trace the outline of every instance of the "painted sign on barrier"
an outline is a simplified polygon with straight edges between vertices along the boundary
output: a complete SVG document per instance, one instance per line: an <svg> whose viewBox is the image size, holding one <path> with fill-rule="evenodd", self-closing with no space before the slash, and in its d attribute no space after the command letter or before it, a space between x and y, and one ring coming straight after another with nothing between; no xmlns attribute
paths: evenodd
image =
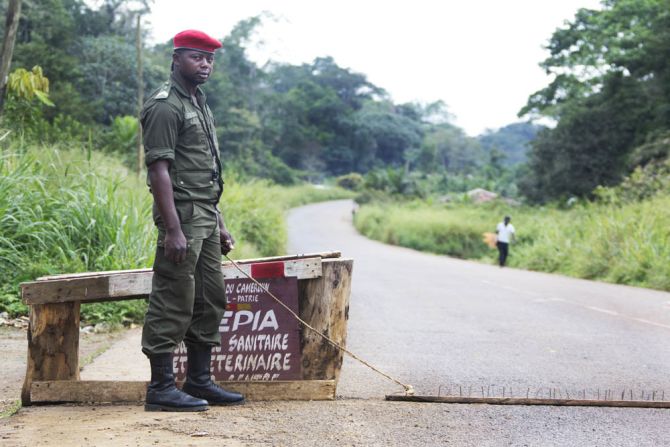
<svg viewBox="0 0 670 447"><path fill-rule="evenodd" d="M228 305L220 324L221 346L212 350L211 370L214 380L249 381L301 380L300 329L299 323L288 310L275 301L265 290L269 290L294 312L299 315L297 281L296 277L257 278L262 287L247 278L227 279L225 283ZM174 368L178 381L185 378L187 355L183 343L175 352Z"/></svg>

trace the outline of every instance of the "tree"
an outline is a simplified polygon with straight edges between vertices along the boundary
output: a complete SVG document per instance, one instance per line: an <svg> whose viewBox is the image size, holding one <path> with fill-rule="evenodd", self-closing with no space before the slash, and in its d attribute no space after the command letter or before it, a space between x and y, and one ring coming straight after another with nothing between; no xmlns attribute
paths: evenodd
<svg viewBox="0 0 670 447"><path fill-rule="evenodd" d="M80 82L77 87L81 95L90 99L95 112L92 116L95 121L106 124L110 124L115 116L133 115L136 109L137 79L136 65L137 61L137 55L132 41L126 37L104 35L95 37L91 36L81 39L76 46L81 62L78 67Z"/></svg>
<svg viewBox="0 0 670 447"><path fill-rule="evenodd" d="M438 168L453 173L470 173L483 164L484 155L478 142L474 139L467 137L463 130L449 123L431 126L427 132L422 144L422 168L429 172L435 172Z"/></svg>
<svg viewBox="0 0 670 447"><path fill-rule="evenodd" d="M517 165L526 161L527 152L530 148L529 143L535 139L537 134L543 127L527 122L525 123L516 123L508 125L494 131L488 130L477 138L483 150L489 153L494 150L500 151L504 156L503 164L508 166Z"/></svg>
<svg viewBox="0 0 670 447"><path fill-rule="evenodd" d="M384 164L397 167L406 164L406 153L413 148L417 148L421 145L422 131L420 124L396 112L391 103L368 102L358 115L357 118L374 142L374 159Z"/></svg>
<svg viewBox="0 0 670 447"><path fill-rule="evenodd" d="M332 58L317 58L313 63L297 66L282 64L271 66L267 80L271 90L266 96L263 111L263 125L267 131L264 139L275 154L292 167L309 171L324 171L330 174L338 175L354 171L364 172L374 164L378 146L376 138L375 127L368 119L366 108L368 103L384 94L382 90L368 82L365 76L337 66Z"/></svg>
<svg viewBox="0 0 670 447"><path fill-rule="evenodd" d="M667 56L670 52L670 0L603 0L603 10L580 9L572 22L554 32L547 47L551 55L539 65L548 73L556 77L548 87L531 95L526 106L521 110L520 115L538 114L560 118L563 105L573 100L583 99L601 91L608 77L616 72L644 83L662 95L664 104L670 99L670 68L667 63Z"/></svg>
<svg viewBox="0 0 670 447"><path fill-rule="evenodd" d="M13 65L28 68L39 64L51 81L51 97L56 106L45 115L50 121L58 115L68 115L83 123L91 124L95 123L110 124L114 116L134 114L136 93L135 84L136 78L135 69L137 62L134 46L135 26L135 9L142 6L145 2L122 0L105 0L99 9L92 9L82 0L39 0L25 3L17 36L16 50ZM145 85L155 86L163 75L150 66L145 71Z"/></svg>
<svg viewBox="0 0 670 447"><path fill-rule="evenodd" d="M14 128L23 132L31 130L41 117L43 106L54 107L53 103L49 98L49 79L44 76L41 67L35 65L30 72L22 68L18 68L9 75L7 86L7 120Z"/></svg>
<svg viewBox="0 0 670 447"><path fill-rule="evenodd" d="M6 87L6 80L9 72L12 59L19 19L21 12L21 0L10 0L6 15L5 31L2 48L0 55L0 114L3 112Z"/></svg>
<svg viewBox="0 0 670 447"><path fill-rule="evenodd" d="M670 128L670 67L666 61L670 50L670 0L604 0L602 10L581 9L566 27L555 31L548 45L550 55L541 65L554 79L550 85L532 95L519 114L535 116L544 115L559 121L555 129L542 132L531 148L528 176L523 182L525 193L534 201L543 201L568 195L589 195L595 186L616 184L630 170L629 157L633 150L653 136Z"/></svg>
<svg viewBox="0 0 670 447"><path fill-rule="evenodd" d="M542 131L533 143L529 161L530 172L521 183L521 190L531 201L540 202L563 197L588 195L598 186L607 186L617 184L628 171L627 157L633 148L642 142L642 138L649 125L650 112L640 85L634 80L619 74L613 74L605 81L603 92L564 107L562 118L555 129Z"/></svg>

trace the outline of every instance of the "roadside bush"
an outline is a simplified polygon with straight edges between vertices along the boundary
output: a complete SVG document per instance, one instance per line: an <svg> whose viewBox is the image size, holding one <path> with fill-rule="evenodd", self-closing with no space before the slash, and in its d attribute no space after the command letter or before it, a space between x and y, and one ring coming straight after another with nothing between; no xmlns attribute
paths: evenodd
<svg viewBox="0 0 670 447"><path fill-rule="evenodd" d="M619 204L644 200L659 194L670 194L670 158L651 162L644 166L637 166L619 185L612 187L597 187L594 192L595 197L599 202L611 204Z"/></svg>
<svg viewBox="0 0 670 447"><path fill-rule="evenodd" d="M387 194L381 191L368 189L363 190L363 191L356 195L355 200L359 205L367 204L371 204L373 203L378 204L388 202L393 199Z"/></svg>
<svg viewBox="0 0 670 447"><path fill-rule="evenodd" d="M428 195L427 183L422 174L417 172L406 173L403 168L387 168L385 169L378 169L370 171L364 176L363 184L366 190L373 190L383 192L390 195L399 196L406 198L426 198Z"/></svg>
<svg viewBox="0 0 670 447"><path fill-rule="evenodd" d="M137 138L140 125L138 119L133 116L118 116L113 119L111 124L102 134L102 146L104 151L118 156L130 170L137 167Z"/></svg>
<svg viewBox="0 0 670 447"><path fill-rule="evenodd" d="M360 191L364 183L364 179L362 175L357 173L351 173L336 178L336 185L342 188L353 191Z"/></svg>
<svg viewBox="0 0 670 447"><path fill-rule="evenodd" d="M53 107L54 105L49 98L49 79L44 75L41 66L35 66L29 71L23 68L18 68L8 75L6 87L7 96L5 107L5 116L10 128L17 129L23 134L30 134L34 132L35 125L42 120L42 107Z"/></svg>

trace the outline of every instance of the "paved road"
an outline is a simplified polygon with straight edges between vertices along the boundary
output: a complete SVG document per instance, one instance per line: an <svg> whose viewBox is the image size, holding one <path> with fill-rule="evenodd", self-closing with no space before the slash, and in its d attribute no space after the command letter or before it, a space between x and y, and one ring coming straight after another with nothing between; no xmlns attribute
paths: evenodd
<svg viewBox="0 0 670 447"><path fill-rule="evenodd" d="M442 385L442 392L482 394L502 395L502 388L517 395L554 393L563 396L586 391L587 395L633 393L666 392L670 401L670 297L668 293L498 267L423 253L371 241L357 234L351 224L351 201L338 201L298 208L289 215L289 252L312 252L336 249L355 260L350 313L348 347L416 388L419 394L436 394ZM458 409L462 424L472 424L473 445L498 441L512 445L670 445L670 410L527 407L456 406L440 404L427 406L437 413L447 408ZM346 361L339 390L347 398L376 398L402 389L380 378L352 361ZM439 416L432 416L433 423L441 424Z"/></svg>

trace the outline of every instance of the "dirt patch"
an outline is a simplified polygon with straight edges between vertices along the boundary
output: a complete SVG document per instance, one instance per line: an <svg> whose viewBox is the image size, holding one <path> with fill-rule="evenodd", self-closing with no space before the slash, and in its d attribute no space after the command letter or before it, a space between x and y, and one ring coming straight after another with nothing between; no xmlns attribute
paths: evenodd
<svg viewBox="0 0 670 447"><path fill-rule="evenodd" d="M412 445L414 439L433 440L435 445L448 434L448 425L435 426L435 411L426 411L429 407L412 404L400 406L372 400L348 400L325 402L253 402L241 407L212 407L208 412L194 413L146 413L141 405L110 405L80 406L66 405L23 408L4 425L0 425L0 438L3 444L12 447L93 445L102 447L164 445L194 446L213 445L240 446L306 446L319 445L396 446ZM438 413L439 417L448 415L448 408L444 407Z"/></svg>
<svg viewBox="0 0 670 447"><path fill-rule="evenodd" d="M9 326L0 326L0 342L2 346L2 365L3 379L0 383L0 415L5 416L17 407L25 374L27 358L27 330L23 328L17 328ZM107 333L80 333L80 367L84 366L111 346L117 340L128 331L124 329Z"/></svg>
<svg viewBox="0 0 670 447"><path fill-rule="evenodd" d="M23 408L18 414L0 423L0 439L3 445L15 447L54 446L58 447L88 445L101 447L166 445L189 446L221 445L234 446L246 445L232 440L229 434L209 431L214 424L212 420L215 416L207 413L146 413L141 405L130 406L112 405L80 406L60 405Z"/></svg>

